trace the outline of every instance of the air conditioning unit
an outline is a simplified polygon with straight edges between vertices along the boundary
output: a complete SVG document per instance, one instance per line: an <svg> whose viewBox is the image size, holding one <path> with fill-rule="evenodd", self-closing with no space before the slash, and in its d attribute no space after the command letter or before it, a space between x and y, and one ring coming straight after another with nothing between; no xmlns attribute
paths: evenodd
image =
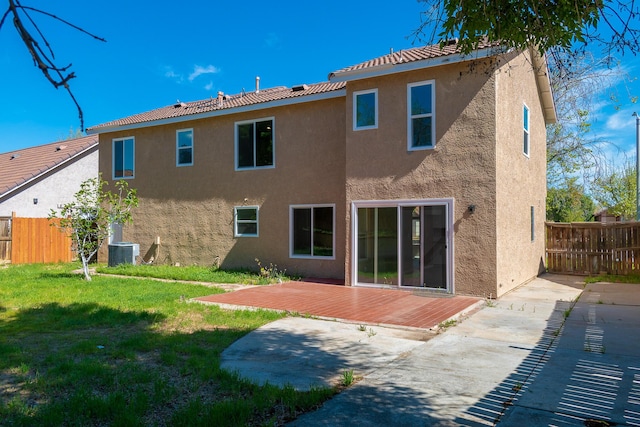
<svg viewBox="0 0 640 427"><path fill-rule="evenodd" d="M108 245L108 266L113 267L122 264L136 264L136 257L139 256L139 244L128 242L115 242Z"/></svg>

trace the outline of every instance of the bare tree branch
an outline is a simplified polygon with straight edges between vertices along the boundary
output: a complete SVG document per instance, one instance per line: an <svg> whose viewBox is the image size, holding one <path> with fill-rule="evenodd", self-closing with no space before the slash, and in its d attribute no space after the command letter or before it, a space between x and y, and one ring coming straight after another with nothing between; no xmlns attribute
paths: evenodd
<svg viewBox="0 0 640 427"><path fill-rule="evenodd" d="M106 42L106 40L91 33L51 13L35 8L28 6L23 6L19 0L8 0L9 5L0 22L0 29L1 29L7 17L11 15L15 29L20 37L33 60L36 67L38 67L48 81L57 89L63 87L67 92L77 108L81 131L84 131L84 115L81 107L71 89L69 85L69 81L77 76L70 69L72 64L61 67L55 64L55 54L45 35L41 31L34 19L30 16L29 11L38 13L49 17L75 29L100 41ZM25 26L24 17L33 28L31 31ZM38 40L42 41L46 48L46 52L41 46ZM37 38L33 37L35 32Z"/></svg>

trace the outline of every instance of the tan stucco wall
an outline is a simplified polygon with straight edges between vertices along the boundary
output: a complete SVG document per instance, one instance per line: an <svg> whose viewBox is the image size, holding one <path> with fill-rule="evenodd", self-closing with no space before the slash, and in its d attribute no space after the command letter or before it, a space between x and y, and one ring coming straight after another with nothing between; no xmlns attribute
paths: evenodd
<svg viewBox="0 0 640 427"><path fill-rule="evenodd" d="M257 267L255 257L265 265L273 263L291 273L343 279L344 269L344 224L340 219L345 217L344 197L344 98L337 98L262 111L229 115L195 121L100 135L100 169L106 178L111 178L112 139L119 137L135 136L135 178L128 181L130 186L137 189L141 204L134 212L134 224L125 228L124 240L140 243L141 255L152 249L156 237L160 238L159 263L170 263L212 265L218 261L224 268ZM336 226L335 260L289 258L289 206L293 204L335 204ZM234 122L275 117L275 169L234 171ZM234 206L259 206L259 237L233 237L233 218ZM176 167L176 129L194 128L194 166Z"/></svg>
<svg viewBox="0 0 640 427"><path fill-rule="evenodd" d="M158 262L209 265L218 263L226 268L256 267L255 258L295 274L351 280L351 208L353 201L447 199L453 202L453 284L455 293L496 297L537 275L544 252L545 130L534 75L522 55L497 69L478 60L348 82L345 97L180 123L100 135L100 168L105 178L111 178L112 138L135 136L135 178L128 183L139 191L140 207L134 211L134 224L125 228L124 239L139 243L142 255L150 254L156 237L160 239ZM335 204L335 260L289 258L289 207L293 204ZM234 122L275 117L275 169L234 171ZM407 83L435 80L436 148L428 150L407 151ZM377 129L352 131L352 92L377 88L379 109ZM242 205L259 206L259 237L233 237L233 207ZM187 128L194 129L194 166L175 167L175 130ZM522 102L531 110L531 158L522 155ZM536 237L533 243L530 236L530 205L536 208ZM475 213L469 213L468 206L475 205Z"/></svg>
<svg viewBox="0 0 640 427"><path fill-rule="evenodd" d="M534 71L527 54L523 54L502 67L496 74L497 88L496 96L503 101L497 105L497 200L496 214L497 222L497 290L499 296L538 275L544 265L545 240L546 158L546 135L545 122L536 84ZM529 107L530 133L530 157L525 156L523 152L523 103ZM534 241L531 240L531 206L534 206Z"/></svg>
<svg viewBox="0 0 640 427"><path fill-rule="evenodd" d="M454 232L454 287L457 294L495 295L496 277L496 249L495 190L496 186L494 77L481 66L470 72L469 63L459 64L392 75L348 84L347 99L347 148L346 152L347 182L346 196L348 205L355 200L419 199L454 198L453 226ZM407 151L407 84L425 80L435 80L436 148L431 150ZM377 88L379 96L379 126L377 130L353 131L351 114L352 91ZM351 259L348 255L346 267L347 278L351 269ZM468 205L476 205L475 214L468 213ZM346 225L350 230L350 217ZM348 241L349 255L352 249Z"/></svg>

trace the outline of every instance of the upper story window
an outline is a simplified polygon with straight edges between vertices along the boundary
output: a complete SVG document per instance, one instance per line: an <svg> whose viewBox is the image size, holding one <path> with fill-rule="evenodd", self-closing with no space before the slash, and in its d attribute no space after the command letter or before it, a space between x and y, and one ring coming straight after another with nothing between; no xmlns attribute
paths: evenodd
<svg viewBox="0 0 640 427"><path fill-rule="evenodd" d="M424 81L415 83L409 84L407 93L408 105L408 150L430 149L435 147L435 106L434 81Z"/></svg>
<svg viewBox="0 0 640 427"><path fill-rule="evenodd" d="M315 205L313 206L304 205L300 206L291 206L290 211L290 257L295 258L334 258L335 234L335 217L333 205Z"/></svg>
<svg viewBox="0 0 640 427"><path fill-rule="evenodd" d="M255 206L234 207L234 237L258 237L258 207Z"/></svg>
<svg viewBox="0 0 640 427"><path fill-rule="evenodd" d="M377 100L378 92L376 88L372 90L354 92L353 97L353 130L373 129L377 128L378 118L378 104Z"/></svg>
<svg viewBox="0 0 640 427"><path fill-rule="evenodd" d="M529 118L529 109L525 104L523 107L523 152L528 158L530 154L530 141Z"/></svg>
<svg viewBox="0 0 640 427"><path fill-rule="evenodd" d="M176 130L176 166L189 166L193 165L193 129L185 129L181 130Z"/></svg>
<svg viewBox="0 0 640 427"><path fill-rule="evenodd" d="M241 122L236 123L235 141L236 149L236 170L245 169L272 168L275 166L274 133L274 118L267 118L258 120Z"/></svg>
<svg viewBox="0 0 640 427"><path fill-rule="evenodd" d="M134 137L126 137L128 138L113 139L113 179L125 179L134 178L135 174L135 144Z"/></svg>

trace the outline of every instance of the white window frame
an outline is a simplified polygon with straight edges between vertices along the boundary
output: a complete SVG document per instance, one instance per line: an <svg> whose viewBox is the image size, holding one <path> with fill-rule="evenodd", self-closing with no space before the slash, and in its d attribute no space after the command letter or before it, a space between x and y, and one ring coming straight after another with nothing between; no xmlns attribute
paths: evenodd
<svg viewBox="0 0 640 427"><path fill-rule="evenodd" d="M234 154L235 152L234 161L234 167L236 171L250 170L269 169L275 168L276 162L276 148L275 125L275 116L261 118L235 122L234 125ZM272 146L273 164L265 166L255 166L256 160L255 158L256 154L255 143L256 145L255 137L255 133L254 134L254 166L250 167L238 167L239 151L239 145L238 140L239 136L238 127L243 124L254 123L254 132L255 130L255 124L259 122L268 121L271 120L272 132Z"/></svg>
<svg viewBox="0 0 640 427"><path fill-rule="evenodd" d="M407 84L407 145L408 151L413 151L435 149L436 145L436 91L435 80L428 80L417 82ZM431 113L412 115L411 100L411 88L419 86L426 86L431 85ZM413 146L413 119L425 118L427 117L431 117L431 146Z"/></svg>
<svg viewBox="0 0 640 427"><path fill-rule="evenodd" d="M128 179L135 179L135 137L131 136L127 136L129 137L115 138L112 141L112 176L113 180ZM132 143L132 176L116 176L116 164L115 145L120 142L123 143L123 161L125 160L124 149L124 143L130 139ZM124 174L124 167L123 172Z"/></svg>
<svg viewBox="0 0 640 427"><path fill-rule="evenodd" d="M182 129L176 130L176 167L192 166L194 163L194 133L193 128ZM188 147L180 147L179 142L179 135L185 132L191 132L191 145ZM187 149L191 150L191 162L187 163L180 163L179 158L180 160L180 151L183 150L187 150Z"/></svg>
<svg viewBox="0 0 640 427"><path fill-rule="evenodd" d="M235 206L234 209L234 237L259 237L259 206ZM254 209L256 213L256 220L238 220L238 210L247 210L249 209ZM256 223L256 234L246 233L240 233L238 230L238 223Z"/></svg>
<svg viewBox="0 0 640 427"><path fill-rule="evenodd" d="M523 123L523 153L526 157L530 157L530 115L530 110L526 103L523 103L523 117L522 115Z"/></svg>
<svg viewBox="0 0 640 427"><path fill-rule="evenodd" d="M378 129L378 88L375 89L366 90L360 91L355 91L353 94L353 130L356 131L372 129ZM374 124L372 125L358 126L357 122L358 102L358 97L362 95L366 95L368 94L374 94Z"/></svg>
<svg viewBox="0 0 640 427"><path fill-rule="evenodd" d="M371 285L358 282L358 215L358 208L371 208L392 207L398 209L398 215L400 215L400 209L405 206L426 206L441 205L446 206L447 224L446 232L447 236L446 256L447 268L447 282L446 293L455 294L455 262L454 221L453 214L455 206L453 198L436 198L434 199L414 199L378 200L356 200L351 202L351 233L350 237L351 241L351 268L350 275L353 286L372 287L379 287L379 285ZM402 233L400 221L398 221L398 235ZM401 253L400 240L398 242L398 253ZM400 284L399 288L404 289L408 289Z"/></svg>
<svg viewBox="0 0 640 427"><path fill-rule="evenodd" d="M289 226L289 254L290 258L309 259L321 259L332 260L336 259L336 209L335 204L300 204L298 205L290 205ZM311 255L294 254L294 209L311 209L311 220L312 224L311 227L313 231L313 208L326 208L328 207L332 208L332 228L333 232L332 237L332 243L333 255L329 256ZM313 232L312 230L311 240L312 253L313 251Z"/></svg>

